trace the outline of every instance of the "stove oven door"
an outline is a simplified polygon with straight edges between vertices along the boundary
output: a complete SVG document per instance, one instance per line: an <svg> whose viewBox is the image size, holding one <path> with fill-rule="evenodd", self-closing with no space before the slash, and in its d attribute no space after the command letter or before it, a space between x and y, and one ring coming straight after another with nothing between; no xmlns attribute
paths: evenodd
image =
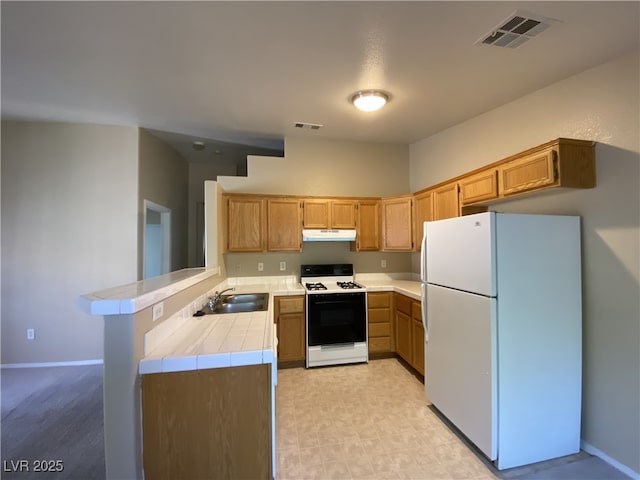
<svg viewBox="0 0 640 480"><path fill-rule="evenodd" d="M366 341L366 295L363 291L356 293L341 293L311 294L307 295L307 336L308 346L334 345L338 344L364 342Z"/></svg>

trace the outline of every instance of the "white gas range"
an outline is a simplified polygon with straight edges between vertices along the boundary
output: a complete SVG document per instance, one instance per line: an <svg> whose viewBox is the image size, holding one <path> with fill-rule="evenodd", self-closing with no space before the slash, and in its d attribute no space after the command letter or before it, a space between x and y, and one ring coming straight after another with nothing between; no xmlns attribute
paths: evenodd
<svg viewBox="0 0 640 480"><path fill-rule="evenodd" d="M306 296L306 366L311 367L364 362L368 362L367 329L367 306L366 289L354 281L352 264L301 265L301 283L305 286Z"/></svg>

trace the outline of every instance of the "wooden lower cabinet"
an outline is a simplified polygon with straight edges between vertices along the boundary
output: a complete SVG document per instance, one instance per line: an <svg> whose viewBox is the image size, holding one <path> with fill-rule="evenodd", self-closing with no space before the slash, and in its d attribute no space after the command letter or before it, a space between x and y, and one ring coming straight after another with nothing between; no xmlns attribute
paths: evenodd
<svg viewBox="0 0 640 480"><path fill-rule="evenodd" d="M421 303L414 300L413 299L411 304L412 308L412 349L411 364L420 374L424 375L425 364L424 359L424 351L425 347L424 334L424 329L422 321Z"/></svg>
<svg viewBox="0 0 640 480"><path fill-rule="evenodd" d="M412 299L404 295L396 293L395 298L396 347L396 353L417 371L424 376L424 329L422 324L421 307L421 302Z"/></svg>
<svg viewBox="0 0 640 480"><path fill-rule="evenodd" d="M277 330L278 346L278 362L300 361L304 361L306 357L305 338L305 296L285 296L283 297L275 297L275 321Z"/></svg>
<svg viewBox="0 0 640 480"><path fill-rule="evenodd" d="M395 351L394 342L392 315L392 292L371 292L367 294L368 312L368 348L369 354L374 354L391 353Z"/></svg>
<svg viewBox="0 0 640 480"><path fill-rule="evenodd" d="M272 479L272 429L272 391L271 364L245 366L141 375L142 393L143 455L144 478L148 480L169 479L223 478L234 479Z"/></svg>

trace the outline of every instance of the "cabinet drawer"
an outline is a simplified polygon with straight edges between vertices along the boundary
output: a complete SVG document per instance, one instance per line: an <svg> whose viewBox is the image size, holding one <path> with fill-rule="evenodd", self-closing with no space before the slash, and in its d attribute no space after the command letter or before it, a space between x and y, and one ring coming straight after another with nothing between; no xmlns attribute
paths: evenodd
<svg viewBox="0 0 640 480"><path fill-rule="evenodd" d="M390 337L378 337L376 338L369 338L368 343L368 349L370 353L387 352L391 352L391 341Z"/></svg>
<svg viewBox="0 0 640 480"><path fill-rule="evenodd" d="M382 308L380 309L368 309L368 320L369 324L375 323L390 322L390 308Z"/></svg>
<svg viewBox="0 0 640 480"><path fill-rule="evenodd" d="M396 306L396 310L404 313L409 316L411 316L411 299L403 295L396 294L395 298Z"/></svg>
<svg viewBox="0 0 640 480"><path fill-rule="evenodd" d="M390 307L391 303L391 294L387 292L373 292L368 294L367 300L368 302L368 308L379 308Z"/></svg>
<svg viewBox="0 0 640 480"><path fill-rule="evenodd" d="M370 324L368 328L369 328L368 333L369 331L369 337L383 337L391 335L391 330L390 323L389 322L385 323L378 323Z"/></svg>
<svg viewBox="0 0 640 480"><path fill-rule="evenodd" d="M279 298L279 311L281 314L303 312L304 310L304 296L297 296L295 297L283 297Z"/></svg>

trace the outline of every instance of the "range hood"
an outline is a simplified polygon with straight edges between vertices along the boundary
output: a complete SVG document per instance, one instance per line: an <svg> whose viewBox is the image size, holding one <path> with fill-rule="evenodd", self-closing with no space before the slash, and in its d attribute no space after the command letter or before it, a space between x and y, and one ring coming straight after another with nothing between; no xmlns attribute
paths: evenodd
<svg viewBox="0 0 640 480"><path fill-rule="evenodd" d="M303 241L355 241L356 237L356 229L303 229L302 233Z"/></svg>

